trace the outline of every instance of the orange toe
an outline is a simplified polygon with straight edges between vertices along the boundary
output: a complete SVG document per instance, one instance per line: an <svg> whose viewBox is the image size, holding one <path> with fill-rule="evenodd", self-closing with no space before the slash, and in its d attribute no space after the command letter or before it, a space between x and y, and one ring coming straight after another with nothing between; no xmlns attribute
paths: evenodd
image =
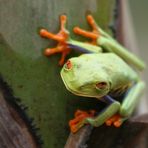
<svg viewBox="0 0 148 148"><path fill-rule="evenodd" d="M92 27L93 31L94 32L98 32L97 27L97 26L94 19L92 15L88 15L87 18L88 24Z"/></svg>
<svg viewBox="0 0 148 148"><path fill-rule="evenodd" d="M56 48L51 48L53 49L48 48L44 50L44 54L45 56L49 56L55 53L56 52Z"/></svg>
<svg viewBox="0 0 148 148"><path fill-rule="evenodd" d="M72 125L71 124L70 129L72 133L76 133L84 124L82 120L81 122L77 123L78 124Z"/></svg>
<svg viewBox="0 0 148 148"><path fill-rule="evenodd" d="M75 117L79 116L81 114L85 112L81 110L77 110L74 114Z"/></svg>
<svg viewBox="0 0 148 148"><path fill-rule="evenodd" d="M92 38L90 39L95 39L96 40L98 36L98 35L92 32L86 31L78 27L74 27L73 32L74 30L74 33L81 35L85 37Z"/></svg>
<svg viewBox="0 0 148 148"><path fill-rule="evenodd" d="M76 133L78 130L79 129L74 126L72 126L71 125L70 130L72 133Z"/></svg>
<svg viewBox="0 0 148 148"><path fill-rule="evenodd" d="M46 32L46 30L45 29L41 29L40 31L40 35L43 36L45 36Z"/></svg>
<svg viewBox="0 0 148 148"><path fill-rule="evenodd" d="M122 125L122 122L119 120L114 122L114 126L118 128L119 127Z"/></svg>
<svg viewBox="0 0 148 148"><path fill-rule="evenodd" d="M111 126L112 124L116 127L120 127L122 123L122 117L118 114L116 114L114 115L105 122L105 123L107 126Z"/></svg>
<svg viewBox="0 0 148 148"><path fill-rule="evenodd" d="M105 122L107 126L111 126L112 125L112 121L110 120L108 120Z"/></svg>
<svg viewBox="0 0 148 148"><path fill-rule="evenodd" d="M99 32L97 24L96 24L94 19L93 19L92 15L88 15L87 18L88 24L91 26L92 30L93 31L87 31L82 29L78 27L74 27L73 31L75 31L73 32L79 35L82 35L83 36L91 39L92 41L89 43L95 45L97 44L97 39L100 35L100 32Z"/></svg>
<svg viewBox="0 0 148 148"><path fill-rule="evenodd" d="M65 27L67 19L68 18L64 15L61 15L60 18L60 31L56 34L52 34L54 33L49 32L45 29L41 29L39 33L40 35L40 36L50 39L56 40L58 43L56 47L54 48L49 48L45 49L44 54L45 56L49 56L57 53L62 53L61 60L60 58L59 65L63 65L65 61L66 56L71 52L69 51L71 51L67 45L67 41L69 37L69 33L66 29Z"/></svg>
<svg viewBox="0 0 148 148"><path fill-rule="evenodd" d="M94 117L94 116L96 112L94 110L86 111L77 110L74 115L75 117L75 118L69 121L69 125L72 132L74 133L80 129L84 124L84 120L89 117Z"/></svg>

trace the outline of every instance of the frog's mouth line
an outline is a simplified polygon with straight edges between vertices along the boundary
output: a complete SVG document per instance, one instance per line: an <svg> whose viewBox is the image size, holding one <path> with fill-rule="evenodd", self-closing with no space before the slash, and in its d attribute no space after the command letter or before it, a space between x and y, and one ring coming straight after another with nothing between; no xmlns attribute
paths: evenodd
<svg viewBox="0 0 148 148"><path fill-rule="evenodd" d="M75 89L71 89L68 85L65 80L62 76L61 74L61 76L65 86L67 89L68 90L74 94L80 96L84 96L89 97L86 95L82 95L84 94L79 93L76 91L73 90Z"/></svg>
<svg viewBox="0 0 148 148"><path fill-rule="evenodd" d="M73 88L72 90L66 82L62 74L62 71L61 73L61 77L63 81L65 86L67 89L68 90L74 94L80 96L84 96L89 97L86 95L81 94L83 93L78 93L76 90L75 92Z"/></svg>
<svg viewBox="0 0 148 148"><path fill-rule="evenodd" d="M89 97L93 98L95 97L90 95L79 93L79 92L74 90L73 88L72 90L66 82L63 76L62 75L62 71L61 73L61 77L67 90L68 90L72 93L79 96L85 97ZM96 96L96 98L100 98L100 96ZM102 96L101 95L101 97L102 97Z"/></svg>

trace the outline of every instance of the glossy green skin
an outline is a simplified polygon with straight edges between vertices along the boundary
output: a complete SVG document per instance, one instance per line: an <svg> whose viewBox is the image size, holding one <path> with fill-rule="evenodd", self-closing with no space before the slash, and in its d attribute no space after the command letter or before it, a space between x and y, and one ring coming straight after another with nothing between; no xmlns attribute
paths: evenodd
<svg viewBox="0 0 148 148"><path fill-rule="evenodd" d="M61 75L67 89L73 93L80 96L92 97L99 98L106 95L110 92L110 93L117 89L118 88L126 86L128 84L132 84L133 82L137 82L139 78L138 77L137 73L119 57L116 54L112 53L106 53L102 54L84 54L78 57L72 58L70 60L72 64L72 68L70 70L65 67L67 66L64 66L61 72ZM106 82L108 86L104 89L100 89L96 88L96 84L102 82Z"/></svg>
<svg viewBox="0 0 148 148"><path fill-rule="evenodd" d="M116 41L109 35L105 32L95 23L99 34L97 41L98 46L91 45L89 44L83 43L70 39L66 42L69 46L79 50L85 49L87 51L91 54L84 54L78 57L73 58L69 59L70 63L70 68L66 63L61 71L61 76L64 83L67 89L75 95L95 98L101 99L109 105L96 117L94 118L86 118L77 126L81 127L85 124L88 123L94 126L99 126L101 125L110 118L117 113L121 116L120 123L127 119L132 113L137 104L140 97L144 89L145 85L140 79L136 71L132 69L131 65L140 70L144 69L145 65L143 61L142 61L137 57L131 53ZM122 103L117 100L116 101L116 97L126 92L129 89L128 93L126 95L123 99ZM104 83L106 85L99 87L100 83ZM101 53L104 49L105 53ZM111 101L109 96L112 96Z"/></svg>

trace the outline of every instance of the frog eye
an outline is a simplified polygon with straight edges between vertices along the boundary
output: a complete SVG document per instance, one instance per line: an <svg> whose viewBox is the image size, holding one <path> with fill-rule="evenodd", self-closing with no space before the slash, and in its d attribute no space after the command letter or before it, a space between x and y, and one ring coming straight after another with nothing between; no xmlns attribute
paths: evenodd
<svg viewBox="0 0 148 148"><path fill-rule="evenodd" d="M100 82L96 84L96 88L99 89L105 89L107 87L107 83L105 82Z"/></svg>
<svg viewBox="0 0 148 148"><path fill-rule="evenodd" d="M65 68L68 70L70 70L72 67L72 63L69 59L65 64Z"/></svg>

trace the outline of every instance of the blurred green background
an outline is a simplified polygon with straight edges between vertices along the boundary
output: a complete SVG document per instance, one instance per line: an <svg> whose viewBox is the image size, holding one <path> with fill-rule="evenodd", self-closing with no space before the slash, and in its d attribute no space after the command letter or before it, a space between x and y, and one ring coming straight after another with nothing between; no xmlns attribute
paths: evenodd
<svg viewBox="0 0 148 148"><path fill-rule="evenodd" d="M148 0L129 0L131 14L133 23L134 29L136 35L136 39L139 50L139 55L143 58L146 63L147 66L148 64ZM148 76L147 78L148 72L148 68L146 68L144 72L144 80L145 78L147 85L148 83ZM148 101L146 98L143 105L145 105L145 109L143 110L147 111L148 110L147 107ZM145 99L147 95L148 89L148 88L147 86L145 93L146 91L146 94Z"/></svg>
<svg viewBox="0 0 148 148"><path fill-rule="evenodd" d="M132 22L133 20L134 31L136 36L136 40L138 47L139 51L139 55L142 57L146 64L146 65L147 67L148 60L148 49L147 51L148 45L148 6L148 0L129 0L129 8L131 12ZM143 99L140 103L139 108L139 113L147 113L148 111L148 102L147 98L148 94L148 86L147 86L145 91L145 95ZM146 81L146 86L148 83L148 76L147 78L148 72L148 68L146 67L145 71L144 72L144 78Z"/></svg>

